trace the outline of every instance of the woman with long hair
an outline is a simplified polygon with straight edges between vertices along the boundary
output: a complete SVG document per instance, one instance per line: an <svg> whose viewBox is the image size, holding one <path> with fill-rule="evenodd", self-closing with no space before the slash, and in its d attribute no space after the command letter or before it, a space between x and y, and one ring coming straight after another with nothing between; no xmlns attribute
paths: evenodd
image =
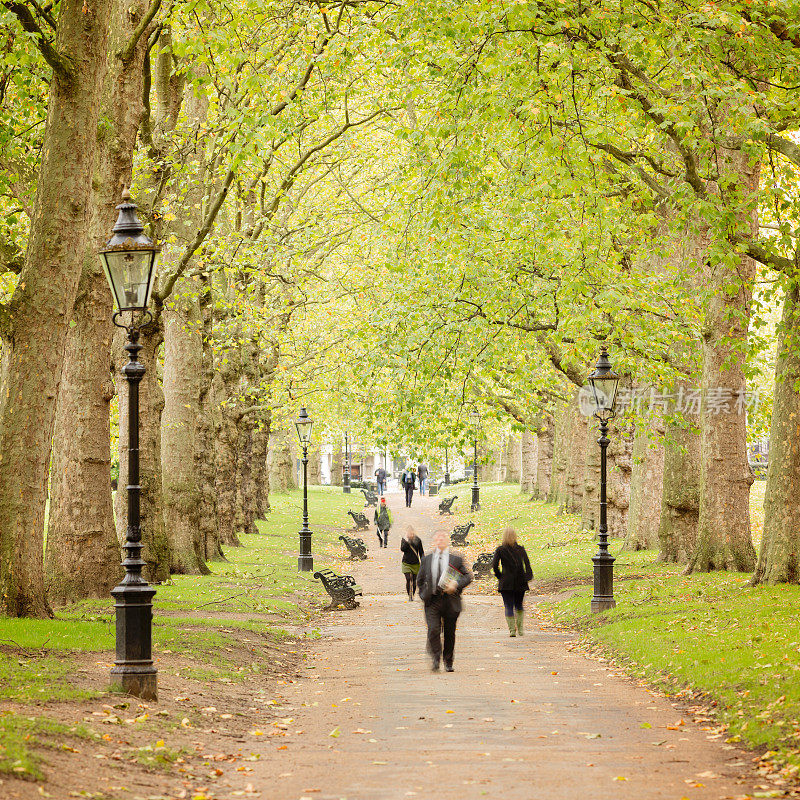
<svg viewBox="0 0 800 800"><path fill-rule="evenodd" d="M506 527L502 539L502 544L495 550L492 566L493 571L498 580L498 591L503 599L506 620L510 636L523 635L523 624L524 612L523 607L524 595L528 588L528 583L533 577L528 555L524 547L518 543L515 528Z"/></svg>
<svg viewBox="0 0 800 800"><path fill-rule="evenodd" d="M409 602L413 601L417 586L417 578L424 553L423 545L420 539L417 535L413 527L409 525L401 541L400 548L403 554L401 568L406 580L406 590L409 598Z"/></svg>

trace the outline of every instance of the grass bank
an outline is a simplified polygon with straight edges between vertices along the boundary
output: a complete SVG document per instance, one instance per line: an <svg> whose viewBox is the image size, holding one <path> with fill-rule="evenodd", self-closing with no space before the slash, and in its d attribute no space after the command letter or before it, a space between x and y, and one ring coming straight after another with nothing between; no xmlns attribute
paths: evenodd
<svg viewBox="0 0 800 800"><path fill-rule="evenodd" d="M243 547L225 549L227 561L210 563L212 574L204 577L181 575L158 587L154 602L153 653L160 672L207 684L247 681L264 672L276 673L275 647L294 636L314 635L312 616L324 602L322 590L311 574L297 572L298 533L302 520L302 499L300 491L270 497L272 506L268 519L258 522L259 535L241 536ZM115 702L109 688L115 636L114 605L110 597L83 601L57 610L54 620L35 620L0 617L0 772L37 780L42 779L42 758L48 747L61 747L71 738L87 739L100 735L92 726L66 724L54 714L57 706L62 717L65 702L78 708L87 701ZM334 487L310 487L309 498L316 563L337 565L343 549L337 539L340 527L348 524L347 510L363 508L362 495L345 495ZM86 664L96 667L87 680Z"/></svg>
<svg viewBox="0 0 800 800"><path fill-rule="evenodd" d="M683 576L679 567L657 563L657 551L624 552L618 539L611 542L611 551L618 558L615 567L617 609L597 616L590 613L592 560L597 547L591 532L581 530L579 517L560 514L555 506L526 500L513 485L488 485L481 489L482 511L472 515L461 511L458 522L472 518L477 524L468 551L471 555L494 548L507 521L516 526L531 559L535 583L545 591L570 589L542 608L547 617L558 625L578 630L586 646L595 647L625 666L630 673L671 694L702 693L720 721L728 726L728 739L764 751L764 763L790 781L800 772L800 617L800 586L748 586L750 574L718 573ZM751 495L754 544L760 542L764 481L755 482ZM485 591L494 590L494 581L488 581Z"/></svg>

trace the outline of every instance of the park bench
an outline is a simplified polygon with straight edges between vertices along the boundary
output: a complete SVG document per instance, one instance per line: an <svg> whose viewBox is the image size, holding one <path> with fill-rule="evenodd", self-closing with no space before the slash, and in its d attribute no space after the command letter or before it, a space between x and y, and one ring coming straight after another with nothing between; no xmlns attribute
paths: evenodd
<svg viewBox="0 0 800 800"><path fill-rule="evenodd" d="M357 595L362 597L362 588L355 583L355 579L350 575L339 575L327 568L314 573L314 577L322 582L324 588L331 598L330 604L322 610L332 610L341 605L349 609L357 608L359 604L355 599Z"/></svg>
<svg viewBox="0 0 800 800"><path fill-rule="evenodd" d="M349 511L347 512L352 518L355 526L352 531L369 530L370 524L365 514L358 512Z"/></svg>
<svg viewBox="0 0 800 800"><path fill-rule="evenodd" d="M450 536L450 541L453 546L468 546L467 537L470 531L474 526L474 522L469 522L468 524L455 527Z"/></svg>
<svg viewBox="0 0 800 800"><path fill-rule="evenodd" d="M365 499L365 503L367 507L371 506L376 507L378 502L378 494L374 491L365 489L361 489L362 495L363 493Z"/></svg>
<svg viewBox="0 0 800 800"><path fill-rule="evenodd" d="M365 560L367 557L367 550L366 545L362 539L357 537L352 537L345 535L340 535L338 538L344 543L348 550L352 560Z"/></svg>
<svg viewBox="0 0 800 800"><path fill-rule="evenodd" d="M439 513L443 515L446 514L452 514L452 506L458 496L455 495L449 498L444 498L439 504Z"/></svg>
<svg viewBox="0 0 800 800"><path fill-rule="evenodd" d="M472 570L475 578L478 579L490 576L493 559L493 554L487 553L481 553L478 557L477 561L473 564Z"/></svg>

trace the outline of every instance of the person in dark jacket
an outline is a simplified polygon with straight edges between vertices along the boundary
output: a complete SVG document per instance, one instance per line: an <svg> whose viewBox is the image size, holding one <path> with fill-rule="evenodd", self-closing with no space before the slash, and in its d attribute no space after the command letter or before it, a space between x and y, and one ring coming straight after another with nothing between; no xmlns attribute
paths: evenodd
<svg viewBox="0 0 800 800"><path fill-rule="evenodd" d="M426 496L428 485L428 476L429 472L428 467L423 463L419 463L417 470L417 475L419 484L420 496Z"/></svg>
<svg viewBox="0 0 800 800"><path fill-rule="evenodd" d="M450 551L448 534L444 531L436 531L433 540L433 551L424 556L418 577L419 597L423 601L427 628L427 650L430 657L433 671L438 671L442 657L447 672L454 672L453 662L457 619L462 609L461 592L473 579L473 574L460 555Z"/></svg>
<svg viewBox="0 0 800 800"><path fill-rule="evenodd" d="M385 493L386 489L387 471L382 467L377 468L374 474L376 478L376 482L378 490L378 494L381 496Z"/></svg>
<svg viewBox="0 0 800 800"><path fill-rule="evenodd" d="M424 548L422 542L412 526L408 526L401 542L400 548L403 555L401 567L402 572L405 576L406 582L406 590L409 598L409 602L413 601L417 586L417 578L424 553Z"/></svg>
<svg viewBox="0 0 800 800"><path fill-rule="evenodd" d="M502 543L495 551L492 564L493 571L498 580L498 591L503 599L507 625L511 637L522 636L524 613L523 607L524 595L528 588L528 583L533 577L528 555L524 547L517 543L516 530L508 526L504 532Z"/></svg>
<svg viewBox="0 0 800 800"><path fill-rule="evenodd" d="M411 507L415 485L416 478L416 474L412 466L408 466L401 475L401 482L405 490L406 507Z"/></svg>

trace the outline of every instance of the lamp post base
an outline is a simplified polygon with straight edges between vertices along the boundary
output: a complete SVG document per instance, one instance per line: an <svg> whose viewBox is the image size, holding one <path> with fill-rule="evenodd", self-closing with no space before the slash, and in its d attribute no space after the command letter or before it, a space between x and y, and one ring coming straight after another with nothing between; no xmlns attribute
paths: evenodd
<svg viewBox="0 0 800 800"><path fill-rule="evenodd" d="M592 558L594 566L593 572L594 584L593 597L591 603L591 613L598 613L616 607L613 591L613 566L616 559L607 552L600 552Z"/></svg>
<svg viewBox="0 0 800 800"><path fill-rule="evenodd" d="M600 613L609 609L612 609L616 607L616 600L612 597L593 597L591 601L591 613Z"/></svg>
<svg viewBox="0 0 800 800"><path fill-rule="evenodd" d="M450 474L449 472L445 472L444 477L444 484L448 486L450 485Z"/></svg>
<svg viewBox="0 0 800 800"><path fill-rule="evenodd" d="M313 556L309 554L310 555L301 554L298 558L298 571L303 572L309 572L314 569Z"/></svg>
<svg viewBox="0 0 800 800"><path fill-rule="evenodd" d="M146 700L155 702L158 698L158 687L157 670L153 665L143 666L141 673L129 664L112 667L111 672L111 679L112 689Z"/></svg>
<svg viewBox="0 0 800 800"><path fill-rule="evenodd" d="M116 626L116 655L115 664L111 671L112 685L131 695L147 700L157 701L157 668L153 665L151 643L152 619L152 600L156 590L139 578L142 583L122 583L113 589L111 593L115 598Z"/></svg>
<svg viewBox="0 0 800 800"><path fill-rule="evenodd" d="M471 511L480 511L480 490L478 486L472 486L472 496Z"/></svg>

